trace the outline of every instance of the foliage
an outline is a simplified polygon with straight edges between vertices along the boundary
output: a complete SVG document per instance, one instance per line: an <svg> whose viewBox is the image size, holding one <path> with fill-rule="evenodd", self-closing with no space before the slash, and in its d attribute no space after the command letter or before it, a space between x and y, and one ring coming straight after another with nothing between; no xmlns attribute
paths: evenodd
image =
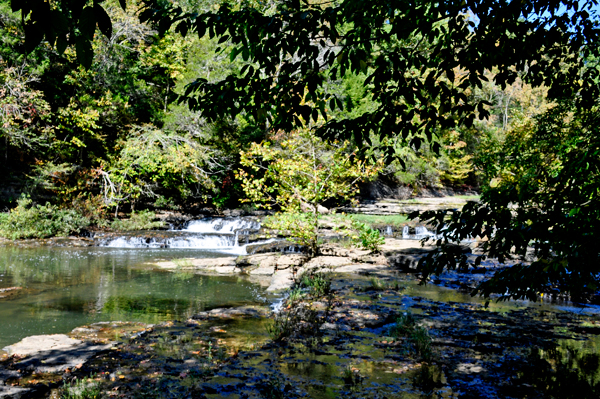
<svg viewBox="0 0 600 399"><path fill-rule="evenodd" d="M308 288L310 295L317 298L326 296L331 293L331 277L327 275L322 272L318 272L310 271L311 272L306 272L299 277L297 286L302 289L303 288Z"/></svg>
<svg viewBox="0 0 600 399"><path fill-rule="evenodd" d="M160 228L165 226L163 221L153 221L156 219L156 215L153 212L145 210L146 211L135 212L131 212L129 219L122 220L116 219L111 223L111 229L118 231L149 230Z"/></svg>
<svg viewBox="0 0 600 399"><path fill-rule="evenodd" d="M376 252L379 251L381 245L385 244L385 239L381 235L379 230L368 226L367 224L360 222L356 220L352 220L352 228L356 230L358 234L357 236L352 236L354 244L360 244L362 248L368 250Z"/></svg>
<svg viewBox="0 0 600 399"><path fill-rule="evenodd" d="M577 91L579 107L588 107L598 94L596 80L599 74L596 69L586 69L583 57L600 53L599 29L591 1L582 6L576 0L548 1L535 0L523 3L499 2L492 0L437 2L374 1L344 0L337 2L281 1L276 9L262 10L249 6L238 8L225 3L217 12L202 13L188 12L176 4L147 0L141 18L156 24L161 32L175 24L183 35L193 31L199 38L207 34L226 44L231 60L241 57L245 64L240 72L216 83L200 78L190 84L182 98L192 109L201 109L209 120L246 113L276 129L291 130L327 117L327 109L343 108L342 101L326 89L326 83L348 73L367 74L364 85L377 107L358 116L331 120L318 128L319 136L353 138L360 146L370 144L370 136L408 139L417 150L426 141L437 151L441 145L431 139L435 132L463 125L470 128L476 119L489 116L489 100L467 95L467 88L481 86L487 80L486 71L496 70L494 80L503 89L519 77L534 86L546 85L550 97L555 98Z"/></svg>
<svg viewBox="0 0 600 399"><path fill-rule="evenodd" d="M26 32L25 51L30 52L44 40L56 48L59 53L63 53L68 45L76 46L78 62L87 67L91 66L93 58L92 43L97 26L106 37L111 38L113 29L111 19L106 11L98 1L91 4L87 2L75 2L64 0L49 2L38 0L11 0L12 11L21 11L21 16L25 24L24 28ZM120 5L125 9L127 0L119 0Z"/></svg>
<svg viewBox="0 0 600 399"><path fill-rule="evenodd" d="M310 250L314 246L313 250L316 254L316 245L318 238L318 232L315 228L315 224L319 222L316 220L316 215L312 213L290 212L280 212L273 215L268 216L264 218L262 223L264 227L275 230L280 234L288 236L288 240Z"/></svg>
<svg viewBox="0 0 600 399"><path fill-rule="evenodd" d="M126 201L133 203L144 197L158 197L157 191L158 187L172 196L174 192L181 198L202 194L205 187L210 188L213 184L209 177L206 164L210 162L210 153L191 138L172 133L167 133L149 127L140 129L136 135L132 135L124 144L116 159L106 171L101 172L104 180L103 191L107 203L114 204L118 207L119 202ZM192 191L195 184L197 189Z"/></svg>
<svg viewBox="0 0 600 399"><path fill-rule="evenodd" d="M89 225L89 220L74 210L70 209L61 209L48 203L45 205L33 205L33 201L29 197L23 196L17 201L17 207L6 213L0 213L0 236L12 239L29 238L43 238L53 236L67 236L71 234L78 233Z"/></svg>
<svg viewBox="0 0 600 399"><path fill-rule="evenodd" d="M600 253L596 244L600 217L600 107L596 105L589 109L579 108L575 102L566 101L558 104L537 118L535 123L525 122L508 131L504 145L489 149L480 161L487 185L479 203L469 203L460 211L425 212L420 219L437 227L437 233L446 233L438 242L439 250L422 259L420 263L425 279L431 273L440 273L444 267L466 269L472 265L477 265L487 257L498 258L499 262L516 261L515 265L499 272L490 280L477 287L473 292L488 296L498 294L500 299L517 298L537 299L539 293L559 289L570 293L574 299L580 299L599 289L598 264ZM471 237L481 239L482 254L473 262L454 244Z"/></svg>
<svg viewBox="0 0 600 399"><path fill-rule="evenodd" d="M116 0L101 3L112 21L112 36L95 35L92 44L95 55L87 70L76 64L76 49L69 47L59 54L44 42L25 58L22 52L25 38L32 31L22 25L18 13L12 13L6 1L0 1L0 52L2 59L0 66L0 144L2 185L14 187L17 193L25 191L35 198L53 196L52 202L66 205L83 197L103 195L106 204L102 207L129 204L135 209L140 201L155 202L175 206L189 197L209 199L213 192L228 191L220 182L237 157L205 144L222 131L206 124L186 125L180 108L171 109L170 104L185 83L192 65L187 64L190 46L198 41L182 41L175 33L158 37L151 27L141 24L134 14L138 4L135 0L128 0L128 11L124 11ZM144 137L152 136L154 132L164 143L148 144L148 158L136 164L142 156L134 152L136 145L143 145ZM69 3L53 2L60 12L68 12ZM109 181L120 186L121 194L112 192ZM36 17L34 12L24 19L28 27ZM165 122L169 122L169 129L160 129Z"/></svg>
<svg viewBox="0 0 600 399"><path fill-rule="evenodd" d="M383 163L370 163L353 158L353 154L349 152L349 143L327 143L306 131L300 131L275 143L265 142L258 144L253 143L248 151L241 153L241 164L250 170L238 170L238 177L242 183L242 187L247 196L246 200L271 209L276 204L284 213L268 221L271 227L283 231L287 231L302 244L306 246L311 254L315 254L317 249L318 220L324 202L334 200L340 201L349 200L358 192L357 182L375 178Z"/></svg>

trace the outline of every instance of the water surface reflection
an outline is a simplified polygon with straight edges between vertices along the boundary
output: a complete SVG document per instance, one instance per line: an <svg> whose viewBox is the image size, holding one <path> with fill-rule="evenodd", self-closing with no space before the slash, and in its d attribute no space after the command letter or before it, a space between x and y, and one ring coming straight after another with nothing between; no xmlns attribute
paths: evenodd
<svg viewBox="0 0 600 399"><path fill-rule="evenodd" d="M263 289L243 278L235 276L223 277L203 276L191 273L175 273L156 270L146 263L160 259L173 259L187 257L220 256L216 254L195 250L84 248L21 248L5 247L0 249L0 288L23 287L0 300L0 348L18 341L26 336L39 334L66 333L78 326L100 321L124 320L153 323L165 320L186 318L199 311L216 307L265 302Z"/></svg>

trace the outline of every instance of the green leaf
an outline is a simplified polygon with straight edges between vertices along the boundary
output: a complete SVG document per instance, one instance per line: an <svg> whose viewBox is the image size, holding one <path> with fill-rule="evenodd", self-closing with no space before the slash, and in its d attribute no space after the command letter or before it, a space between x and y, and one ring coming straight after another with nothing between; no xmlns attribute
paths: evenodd
<svg viewBox="0 0 600 399"><path fill-rule="evenodd" d="M90 41L80 37L76 43L76 50L78 62L87 69L91 66L93 59L93 50Z"/></svg>
<svg viewBox="0 0 600 399"><path fill-rule="evenodd" d="M96 15L98 27L105 36L110 39L112 35L112 24L111 20L109 16L106 12L103 7L96 3L94 6L94 11Z"/></svg>
<svg viewBox="0 0 600 399"><path fill-rule="evenodd" d="M82 36L89 40L93 39L96 27L96 16L93 7L85 7L82 12L79 21L79 29Z"/></svg>
<svg viewBox="0 0 600 399"><path fill-rule="evenodd" d="M69 29L69 23L67 19L63 13L57 9L53 9L55 10L51 10L51 18L53 29L60 32L67 32Z"/></svg>
<svg viewBox="0 0 600 399"><path fill-rule="evenodd" d="M68 46L68 42L66 33L64 34L60 34L57 39L56 44L56 50L59 54L63 54L67 47Z"/></svg>

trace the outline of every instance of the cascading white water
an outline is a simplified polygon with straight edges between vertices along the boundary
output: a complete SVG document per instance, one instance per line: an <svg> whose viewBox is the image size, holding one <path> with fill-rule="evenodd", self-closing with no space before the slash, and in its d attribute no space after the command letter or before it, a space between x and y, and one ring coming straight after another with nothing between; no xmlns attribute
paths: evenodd
<svg viewBox="0 0 600 399"><path fill-rule="evenodd" d="M119 248L178 248L201 249L223 251L238 254L246 254L245 245L239 245L239 232L257 232L261 226L257 220L246 218L215 218L190 221L185 229L156 232L147 232L143 234L130 234L114 237L99 239L99 246Z"/></svg>
<svg viewBox="0 0 600 399"><path fill-rule="evenodd" d="M210 233L231 234L235 234L235 232L242 230L256 230L260 229L260 223L255 220L239 218L234 219L206 219L190 221L183 231L199 233Z"/></svg>
<svg viewBox="0 0 600 399"><path fill-rule="evenodd" d="M410 234L410 229L407 225L403 227L402 236L403 239L414 239L419 240L425 238L437 238L437 235L433 232L429 231L426 227L422 226L417 226L414 228L415 234Z"/></svg>

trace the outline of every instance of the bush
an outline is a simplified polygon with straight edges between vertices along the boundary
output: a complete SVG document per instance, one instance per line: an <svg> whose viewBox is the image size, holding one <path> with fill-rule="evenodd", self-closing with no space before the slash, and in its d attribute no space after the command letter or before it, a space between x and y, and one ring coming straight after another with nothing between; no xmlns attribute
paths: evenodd
<svg viewBox="0 0 600 399"><path fill-rule="evenodd" d="M381 236L380 231L371 227L364 223L360 222L356 220L352 220L352 228L355 229L358 234L357 236L352 235L353 242L355 245L359 245L363 248L371 251L378 252L381 245L385 244L385 239Z"/></svg>
<svg viewBox="0 0 600 399"><path fill-rule="evenodd" d="M111 227L113 230L122 231L145 230L150 230L160 228L164 226L164 221L153 221L156 217L155 213L145 210L138 213L132 212L129 219L120 220L116 219L112 222Z"/></svg>
<svg viewBox="0 0 600 399"><path fill-rule="evenodd" d="M78 233L90 224L89 219L72 209L61 209L48 203L45 205L33 205L33 201L27 196L22 196L17 202L17 207L6 213L0 213L0 236L11 239L34 238L43 238L55 236L65 236Z"/></svg>

